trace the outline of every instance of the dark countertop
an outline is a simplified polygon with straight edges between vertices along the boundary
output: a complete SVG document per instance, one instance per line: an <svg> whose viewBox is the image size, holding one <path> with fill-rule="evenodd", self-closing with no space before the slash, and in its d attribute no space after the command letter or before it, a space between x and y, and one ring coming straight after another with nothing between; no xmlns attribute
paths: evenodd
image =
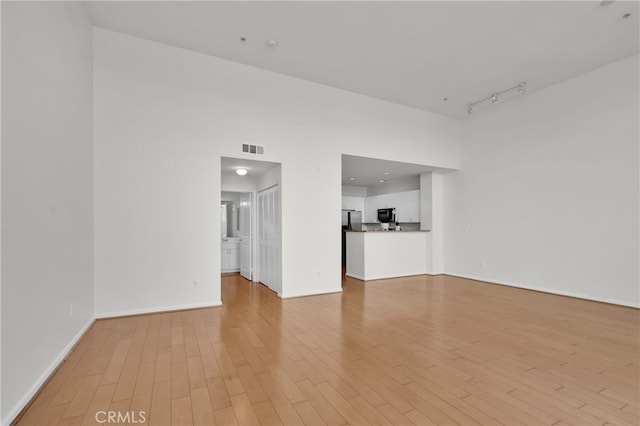
<svg viewBox="0 0 640 426"><path fill-rule="evenodd" d="M346 230L346 232L365 233L386 233L390 234L401 233L421 233L430 232L430 230L402 230L398 231L392 230L387 231L377 230Z"/></svg>

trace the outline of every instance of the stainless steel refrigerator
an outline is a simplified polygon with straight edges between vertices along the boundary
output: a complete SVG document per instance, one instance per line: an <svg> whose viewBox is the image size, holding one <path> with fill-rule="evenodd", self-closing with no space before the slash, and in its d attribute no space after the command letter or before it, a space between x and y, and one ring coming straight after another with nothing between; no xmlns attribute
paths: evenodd
<svg viewBox="0 0 640 426"><path fill-rule="evenodd" d="M342 266L346 268L346 230L355 230L359 231L362 230L362 212L353 210L342 210Z"/></svg>
<svg viewBox="0 0 640 426"><path fill-rule="evenodd" d="M342 210L342 225L343 229L354 230L362 230L362 212L353 210Z"/></svg>

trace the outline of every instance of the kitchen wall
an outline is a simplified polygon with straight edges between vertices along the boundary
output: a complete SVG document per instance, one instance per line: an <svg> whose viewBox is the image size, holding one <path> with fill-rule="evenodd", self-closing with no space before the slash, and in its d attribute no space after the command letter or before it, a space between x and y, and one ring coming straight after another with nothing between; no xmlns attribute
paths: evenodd
<svg viewBox="0 0 640 426"><path fill-rule="evenodd" d="M96 309L99 316L190 306L220 304L219 260L217 254L219 239L219 199L210 195L220 194L220 156L257 159L241 152L241 143L264 144L266 153L258 159L281 163L282 200L282 272L284 297L341 290L340 248L341 158L342 153L414 163L422 158L429 166L458 168L459 124L456 120L224 60L96 28L95 34L95 243ZM190 287L193 279L203 284L199 289Z"/></svg>
<svg viewBox="0 0 640 426"><path fill-rule="evenodd" d="M20 411L94 319L92 221L92 27L83 4L72 2L1 2L2 12L2 162L1 166L2 194L2 295L1 299L2 393L1 424L8 424Z"/></svg>
<svg viewBox="0 0 640 426"><path fill-rule="evenodd" d="M342 196L365 197L367 196L367 189L366 187L350 185L342 185Z"/></svg>
<svg viewBox="0 0 640 426"><path fill-rule="evenodd" d="M635 306L639 306L638 238L639 156L638 55L598 69L471 116L464 121L460 171L445 175L445 269L447 273L557 293Z"/></svg>

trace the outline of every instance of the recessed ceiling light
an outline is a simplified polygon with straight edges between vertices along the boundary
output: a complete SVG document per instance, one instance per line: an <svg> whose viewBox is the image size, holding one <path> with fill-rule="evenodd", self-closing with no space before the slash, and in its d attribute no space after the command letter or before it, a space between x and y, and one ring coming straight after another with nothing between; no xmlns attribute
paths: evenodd
<svg viewBox="0 0 640 426"><path fill-rule="evenodd" d="M266 41L266 46L270 48L274 48L277 47L278 43L278 41L273 39Z"/></svg>
<svg viewBox="0 0 640 426"><path fill-rule="evenodd" d="M348 177L348 180L354 180L357 178L355 177Z"/></svg>
<svg viewBox="0 0 640 426"><path fill-rule="evenodd" d="M240 40L242 42L246 42L246 38L245 37L241 37Z"/></svg>
<svg viewBox="0 0 640 426"><path fill-rule="evenodd" d="M247 174L249 172L245 169L243 168L240 168L236 169L236 174L243 176Z"/></svg>
<svg viewBox="0 0 640 426"><path fill-rule="evenodd" d="M379 181L379 183L383 183L386 181L383 179L379 179L378 183Z"/></svg>
<svg viewBox="0 0 640 426"><path fill-rule="evenodd" d="M390 175L390 172L389 171L385 171L384 173L383 171L383 175Z"/></svg>
<svg viewBox="0 0 640 426"><path fill-rule="evenodd" d="M601 6L606 6L611 4L615 2L615 0L603 0L599 2Z"/></svg>

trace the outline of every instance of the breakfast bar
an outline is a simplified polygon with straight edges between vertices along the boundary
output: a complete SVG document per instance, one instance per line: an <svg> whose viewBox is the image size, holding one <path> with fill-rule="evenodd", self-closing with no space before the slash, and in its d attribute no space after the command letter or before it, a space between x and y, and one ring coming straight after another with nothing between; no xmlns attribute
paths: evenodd
<svg viewBox="0 0 640 426"><path fill-rule="evenodd" d="M346 231L346 275L361 280L371 280L423 274L429 273L429 267L428 263L430 246L430 236L429 231Z"/></svg>

